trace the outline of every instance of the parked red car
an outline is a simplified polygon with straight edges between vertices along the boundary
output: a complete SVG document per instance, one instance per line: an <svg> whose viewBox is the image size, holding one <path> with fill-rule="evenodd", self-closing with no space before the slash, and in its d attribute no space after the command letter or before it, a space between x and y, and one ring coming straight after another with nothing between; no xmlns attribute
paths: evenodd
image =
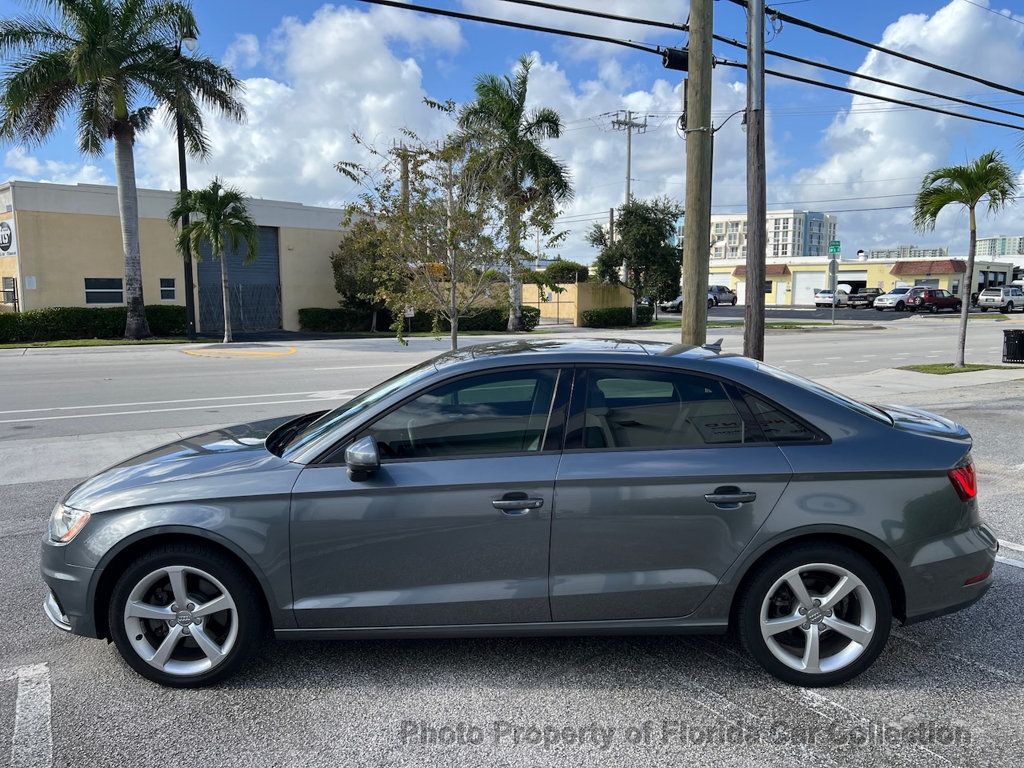
<svg viewBox="0 0 1024 768"><path fill-rule="evenodd" d="M913 312L926 310L932 313L947 309L958 313L962 306L962 299L942 289L917 287L907 293L906 302L907 309Z"/></svg>

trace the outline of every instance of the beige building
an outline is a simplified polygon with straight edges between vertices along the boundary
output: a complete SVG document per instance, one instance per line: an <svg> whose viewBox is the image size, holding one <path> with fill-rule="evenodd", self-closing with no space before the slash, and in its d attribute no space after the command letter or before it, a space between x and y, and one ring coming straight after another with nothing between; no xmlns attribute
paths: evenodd
<svg viewBox="0 0 1024 768"><path fill-rule="evenodd" d="M876 288L885 291L904 285L924 285L945 289L956 295L963 295L967 260L958 258L937 259L838 261L838 284L847 286L854 291L860 288ZM815 292L828 286L828 259L767 259L764 289L766 305L787 306L813 305ZM745 262L736 260L711 263L709 280L711 284L727 285L736 291L740 303L744 302L747 289ZM1013 280L1013 263L978 259L975 263L975 275L969 291L973 293L987 286L1007 284Z"/></svg>
<svg viewBox="0 0 1024 768"><path fill-rule="evenodd" d="M66 185L13 181L0 186L0 312L60 306L115 306L124 304L124 267L116 187L84 184ZM234 252L227 257L232 288L232 319L235 330L299 329L298 310L304 307L333 307L338 301L329 257L340 240L341 210L251 198L247 205L260 228L258 258L251 264L244 264L244 253ZM184 304L183 262L175 247L176 231L169 226L166 218L175 197L174 192L139 189L140 235L144 298L147 304ZM194 265L198 329L217 332L222 326L223 310L220 296L219 263L206 257Z"/></svg>

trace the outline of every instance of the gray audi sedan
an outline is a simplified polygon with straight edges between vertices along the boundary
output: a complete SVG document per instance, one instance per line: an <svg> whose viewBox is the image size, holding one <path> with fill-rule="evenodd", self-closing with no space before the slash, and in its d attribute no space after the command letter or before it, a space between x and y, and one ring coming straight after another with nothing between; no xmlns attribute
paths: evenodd
<svg viewBox="0 0 1024 768"><path fill-rule="evenodd" d="M907 624L961 609L979 599L990 586L998 540L979 519L970 435L957 423L919 410L862 404L773 367L717 349L610 340L489 343L442 355L386 381L330 412L218 430L165 446L110 468L75 488L53 511L42 553L46 614L57 628L114 642L125 661L145 678L170 686L210 685L237 671L271 630L279 638L334 638L736 632L751 655L770 673L789 683L816 687L844 682L866 669L883 650L894 618Z"/></svg>

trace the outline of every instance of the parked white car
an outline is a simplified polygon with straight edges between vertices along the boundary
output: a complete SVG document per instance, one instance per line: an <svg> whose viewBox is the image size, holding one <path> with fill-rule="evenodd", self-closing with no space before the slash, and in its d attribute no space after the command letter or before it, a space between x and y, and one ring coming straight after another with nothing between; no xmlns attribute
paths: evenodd
<svg viewBox="0 0 1024 768"><path fill-rule="evenodd" d="M883 311L886 309L892 309L898 312L902 312L906 310L906 294L912 290L911 286L895 287L889 292L875 298L873 306L878 311Z"/></svg>
<svg viewBox="0 0 1024 768"><path fill-rule="evenodd" d="M1024 311L1024 292L1021 288L1014 286L1000 286L983 289L978 297L977 305L983 313L991 309L998 309L1004 312L1012 312L1016 307Z"/></svg>
<svg viewBox="0 0 1024 768"><path fill-rule="evenodd" d="M848 305L849 294L844 289L838 289L834 292L830 289L822 289L815 293L814 301L816 307L830 307L834 305L837 307L843 307Z"/></svg>

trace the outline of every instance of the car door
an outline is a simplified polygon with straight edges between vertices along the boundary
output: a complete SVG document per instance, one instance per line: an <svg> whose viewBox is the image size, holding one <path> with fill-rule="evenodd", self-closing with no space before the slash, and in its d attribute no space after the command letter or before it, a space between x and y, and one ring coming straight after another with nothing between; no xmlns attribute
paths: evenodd
<svg viewBox="0 0 1024 768"><path fill-rule="evenodd" d="M551 608L554 621L622 620L686 616L704 600L768 516L790 479L791 469L783 454L742 411L737 389L718 380L677 369L601 366L577 370L566 442L556 479L556 502L551 541Z"/></svg>
<svg viewBox="0 0 1024 768"><path fill-rule="evenodd" d="M342 442L325 462L304 468L293 490L291 538L294 608L298 626L325 628L549 622L548 559L554 480L570 376L560 369L529 367L474 374L453 379L414 395ZM380 455L380 468L361 481L351 479L338 458L346 444L367 435L375 437Z"/></svg>

